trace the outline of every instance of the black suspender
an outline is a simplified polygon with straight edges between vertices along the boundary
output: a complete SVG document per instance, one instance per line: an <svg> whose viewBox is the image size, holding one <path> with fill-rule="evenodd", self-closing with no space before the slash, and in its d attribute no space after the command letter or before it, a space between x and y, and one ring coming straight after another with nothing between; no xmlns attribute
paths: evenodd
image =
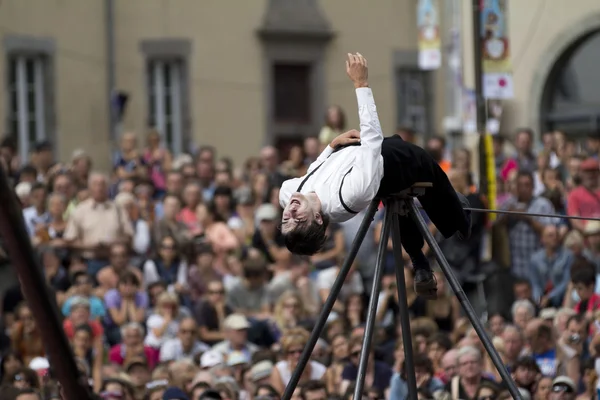
<svg viewBox="0 0 600 400"><path fill-rule="evenodd" d="M352 214L358 214L358 212L354 211L347 206L343 199L342 194L342 189L344 181L347 175L352 171L353 167L351 167L345 174L342 179L338 193L340 202L346 211ZM297 192L300 192L307 181L325 162L326 160L320 164L305 177L302 181L298 187ZM354 143L344 146L339 146L335 148L332 154L346 147L360 145L360 143Z"/></svg>

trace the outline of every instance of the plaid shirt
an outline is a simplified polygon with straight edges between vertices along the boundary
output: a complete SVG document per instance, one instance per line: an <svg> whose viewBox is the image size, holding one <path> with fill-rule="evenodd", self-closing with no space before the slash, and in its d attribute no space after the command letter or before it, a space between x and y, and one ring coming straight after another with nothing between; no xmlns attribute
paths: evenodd
<svg viewBox="0 0 600 400"><path fill-rule="evenodd" d="M529 269L531 265L531 258L534 252L538 250L542 247L539 235L528 222L509 217L507 224L512 264L512 273L517 277L528 279L530 276ZM529 213L555 214L555 210L550 201L542 197L534 197L529 204L525 211ZM559 219L547 217L531 217L543 225L558 224ZM504 209L508 209L515 206L517 199L511 198L506 203Z"/></svg>

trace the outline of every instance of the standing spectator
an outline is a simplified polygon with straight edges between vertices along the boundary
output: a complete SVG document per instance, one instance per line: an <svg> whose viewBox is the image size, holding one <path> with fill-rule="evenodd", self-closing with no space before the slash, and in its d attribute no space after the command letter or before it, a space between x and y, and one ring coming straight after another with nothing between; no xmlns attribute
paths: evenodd
<svg viewBox="0 0 600 400"><path fill-rule="evenodd" d="M184 223L192 235L199 235L202 230L196 214L197 206L202 203L202 193L200 185L196 182L189 182L184 187L182 196L183 206L178 215L177 220Z"/></svg>
<svg viewBox="0 0 600 400"><path fill-rule="evenodd" d="M21 303L15 311L16 321L13 325L10 334L12 347L17 355L22 359L25 365L28 365L30 361L36 357L44 357L45 353L41 339L41 333L37 326L30 309L26 303Z"/></svg>
<svg viewBox="0 0 600 400"><path fill-rule="evenodd" d="M516 153L513 159L517 162L518 169L532 173L536 170L537 162L533 149L534 132L528 128L521 128L516 131L515 140Z"/></svg>
<svg viewBox="0 0 600 400"><path fill-rule="evenodd" d="M150 227L147 221L141 218L140 215L139 208L133 195L128 193L119 193L114 200L117 206L121 207L128 216L132 224L134 235L132 241L132 249L134 256L132 264L139 266L143 258L148 252L150 247L151 241Z"/></svg>
<svg viewBox="0 0 600 400"><path fill-rule="evenodd" d="M81 251L88 267L88 272L91 276L95 277L99 270L109 264L108 255L109 246L117 241L129 244L134 234L128 215L116 206L112 201L108 200L108 182L106 176L92 172L89 181L89 187L91 198L80 203L75 209L68 222L64 237L74 250Z"/></svg>
<svg viewBox="0 0 600 400"><path fill-rule="evenodd" d="M443 171L447 173L451 167L451 162L445 158L446 146L446 142L444 138L439 136L435 136L428 139L425 148L428 154L439 164Z"/></svg>
<svg viewBox="0 0 600 400"><path fill-rule="evenodd" d="M541 240L543 248L533 253L531 260L530 275L530 281L532 285L533 293L533 298L538 301L541 308L552 307L559 307L562 303L570 278L569 272L573 261L573 256L571 252L560 245L558 229L555 225L548 225L544 227Z"/></svg>
<svg viewBox="0 0 600 400"><path fill-rule="evenodd" d="M123 134L121 138L119 151L116 154L113 163L115 173L119 181L127 179L139 179L147 177L147 166L145 161L139 153L137 146L137 139L134 133L129 132Z"/></svg>
<svg viewBox="0 0 600 400"><path fill-rule="evenodd" d="M31 161L37 172L37 177L36 179L38 182L47 183L47 179L51 173L51 170L54 164L53 149L52 143L48 141L43 141L36 144L31 159Z"/></svg>
<svg viewBox="0 0 600 400"><path fill-rule="evenodd" d="M36 246L43 244L62 249L66 247L66 243L63 238L66 227L66 222L64 218L67 208L67 203L66 199L63 195L56 193L52 193L48 198L48 202L47 223L41 223L35 226L35 230L33 240L33 245Z"/></svg>
<svg viewBox="0 0 600 400"><path fill-rule="evenodd" d="M600 295L595 293L596 279L596 273L591 267L583 266L572 270L571 281L580 301L575 305L574 309L578 314L583 315L592 322L595 312L600 309Z"/></svg>
<svg viewBox="0 0 600 400"><path fill-rule="evenodd" d="M35 183L31 188L29 199L31 206L23 210L23 217L27 231L30 237L33 238L40 226L46 226L50 221L50 216L47 211L47 191L46 186L42 183Z"/></svg>
<svg viewBox="0 0 600 400"><path fill-rule="evenodd" d="M149 175L155 189L155 194L159 199L165 193L166 187L166 180L165 173L171 169L172 160L172 156L168 149L161 145L161 137L157 130L151 130L147 136L147 146L143 154L144 161L149 169Z"/></svg>
<svg viewBox="0 0 600 400"><path fill-rule="evenodd" d="M177 219L181 208L181 203L178 197L172 194L167 194L162 201L162 216L154 225L153 239L154 243L161 243L164 237L173 237L178 244L183 247L189 242L190 235L185 224Z"/></svg>
<svg viewBox="0 0 600 400"><path fill-rule="evenodd" d="M197 340L197 325L193 318L188 318L183 319L180 323L177 338L170 339L164 342L160 348L160 362L176 361L185 358L193 358L202 353L209 350L209 346L201 341Z"/></svg>
<svg viewBox="0 0 600 400"><path fill-rule="evenodd" d="M319 134L319 141L322 146L327 146L334 139L345 130L346 124L346 118L343 109L339 106L334 105L329 107L325 116L325 123L321 130Z"/></svg>
<svg viewBox="0 0 600 400"><path fill-rule="evenodd" d="M511 270L514 276L528 278L531 257L535 251L541 247L541 243L540 239L544 226L554 223L554 219L547 217L534 217L526 215L503 215L497 219L496 223L503 224L508 228L509 240L512 263ZM549 201L545 198L533 196L533 178L531 174L524 171L520 171L517 176L517 195L505 203L505 210L530 213L553 214L555 210Z"/></svg>
<svg viewBox="0 0 600 400"><path fill-rule="evenodd" d="M260 155L260 160L262 171L266 174L268 182L268 187L276 186L280 187L283 182L289 178L289 177L283 174L279 166L279 158L277 150L272 146L266 146L261 150Z"/></svg>
<svg viewBox="0 0 600 400"><path fill-rule="evenodd" d="M600 216L600 165L598 159L587 159L581 163L580 169L581 185L572 190L568 196L567 203L567 215L571 216L588 217L592 218ZM583 220L570 220L573 227L583 232L587 221Z"/></svg>

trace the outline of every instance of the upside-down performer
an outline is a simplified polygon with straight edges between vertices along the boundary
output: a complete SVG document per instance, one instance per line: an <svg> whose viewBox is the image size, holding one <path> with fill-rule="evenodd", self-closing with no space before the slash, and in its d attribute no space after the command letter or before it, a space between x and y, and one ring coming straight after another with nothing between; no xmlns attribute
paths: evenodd
<svg viewBox="0 0 600 400"><path fill-rule="evenodd" d="M368 70L367 61L360 53L348 54L346 70L356 89L360 122L360 132L353 130L336 137L332 142L309 167L305 176L288 180L283 183L280 193L280 204L284 208L281 228L287 248L294 254L311 255L319 251L326 238L325 232L329 222L341 222L351 219L375 198L383 198L409 188L416 182L430 182L434 184L419 199L429 218L446 238L456 233L463 238L470 236L471 222L470 213L462 208L468 206L468 201L454 191L446 175L435 161L421 148L405 141L398 136L384 138L380 124L372 91L368 85ZM401 217L401 241L413 264L415 292L421 296L428 298L435 296L437 285L430 265L422 250L424 241L414 221L408 217Z"/></svg>

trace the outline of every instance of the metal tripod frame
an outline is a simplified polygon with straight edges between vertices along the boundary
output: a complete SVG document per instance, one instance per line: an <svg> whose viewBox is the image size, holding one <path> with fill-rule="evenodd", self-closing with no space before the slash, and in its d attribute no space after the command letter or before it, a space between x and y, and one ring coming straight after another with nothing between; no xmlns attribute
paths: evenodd
<svg viewBox="0 0 600 400"><path fill-rule="evenodd" d="M393 255L396 266L403 266L402 257L400 216L409 216L416 224L424 239L432 250L439 265L493 363L514 399L521 399L520 393L514 381L502 361L483 325L474 310L435 239L429 230L413 198L423 195L428 187L432 187L431 183L421 182L415 184L409 189L385 199L374 199L369 206L345 260L326 300L301 356L281 399L290 400L310 359L311 354L322 332L333 307L381 201L385 204L385 214L379 246L367 316L353 399L362 399L364 384L374 331L385 253L391 228L393 247ZM396 272L400 320L405 356L405 369L409 400L417 400L417 386L414 368L414 361L404 273L403 268L397 267Z"/></svg>

